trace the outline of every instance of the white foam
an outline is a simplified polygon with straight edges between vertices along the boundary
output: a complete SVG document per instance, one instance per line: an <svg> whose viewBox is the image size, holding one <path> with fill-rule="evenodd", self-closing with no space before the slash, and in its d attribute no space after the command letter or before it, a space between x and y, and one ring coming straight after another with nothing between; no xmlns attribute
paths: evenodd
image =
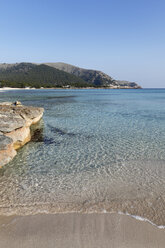
<svg viewBox="0 0 165 248"><path fill-rule="evenodd" d="M161 225L159 226L147 219L140 216L134 215L132 215L126 212L127 213L120 212L119 210L118 214L125 215L129 216L136 219L140 221L144 221L149 223L154 226L160 229L165 229L165 226Z"/></svg>

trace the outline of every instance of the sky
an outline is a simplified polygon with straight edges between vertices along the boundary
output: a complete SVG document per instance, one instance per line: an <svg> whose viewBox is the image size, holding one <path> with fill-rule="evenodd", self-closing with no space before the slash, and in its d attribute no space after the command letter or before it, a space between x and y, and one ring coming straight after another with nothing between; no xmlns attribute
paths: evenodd
<svg viewBox="0 0 165 248"><path fill-rule="evenodd" d="M116 79L132 81L136 82L143 87L165 87L165 0L63 0L0 0L0 63L31 62L35 62L39 63L46 62L64 62L85 68L101 70Z"/></svg>

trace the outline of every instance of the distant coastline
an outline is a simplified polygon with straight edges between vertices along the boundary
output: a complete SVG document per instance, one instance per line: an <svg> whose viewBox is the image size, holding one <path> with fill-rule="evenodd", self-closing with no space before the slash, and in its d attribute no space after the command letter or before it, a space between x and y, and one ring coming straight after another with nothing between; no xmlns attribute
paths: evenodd
<svg viewBox="0 0 165 248"><path fill-rule="evenodd" d="M124 80L117 80L108 75L101 71L91 69L87 69L76 67L76 66L64 63L44 63L40 64L28 63L21 62L23 63L9 64L0 64L0 87L23 88L29 87L30 88L109 88L116 89L121 88L128 89L140 88L142 87L133 81L132 82Z"/></svg>
<svg viewBox="0 0 165 248"><path fill-rule="evenodd" d="M61 89L67 89L65 90L70 89L142 89L142 87L138 86L140 87L133 87L135 88L129 87L58 87L48 88L40 87L42 88L37 88L33 87L33 88L26 87L20 88L4 87L0 88L0 91L16 90L37 90L35 89L42 90Z"/></svg>

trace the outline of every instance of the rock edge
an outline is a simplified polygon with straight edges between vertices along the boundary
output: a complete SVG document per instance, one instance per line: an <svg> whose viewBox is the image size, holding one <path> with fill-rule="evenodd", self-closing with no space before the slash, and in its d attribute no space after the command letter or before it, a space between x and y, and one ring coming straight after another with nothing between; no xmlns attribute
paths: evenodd
<svg viewBox="0 0 165 248"><path fill-rule="evenodd" d="M20 104L22 103L17 104L17 101L15 104L8 102L3 102L1 103L0 104L0 167L1 167L9 162L15 157L17 153L16 150L18 149L31 140L30 126L37 123L42 118L44 110L43 108L28 106L24 106Z"/></svg>

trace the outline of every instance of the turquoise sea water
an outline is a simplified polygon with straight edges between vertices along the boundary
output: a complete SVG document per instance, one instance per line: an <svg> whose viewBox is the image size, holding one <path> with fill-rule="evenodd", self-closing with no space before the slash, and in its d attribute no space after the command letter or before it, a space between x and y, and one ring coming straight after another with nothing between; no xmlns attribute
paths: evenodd
<svg viewBox="0 0 165 248"><path fill-rule="evenodd" d="M43 212L69 212L73 211L88 212L123 212L144 217L159 225L165 225L165 89L114 90L104 89L95 90L24 90L0 92L0 101L11 101L20 100L23 104L44 107L45 111L43 119L33 131L32 141L19 150L14 160L0 170L0 214L27 214Z"/></svg>

